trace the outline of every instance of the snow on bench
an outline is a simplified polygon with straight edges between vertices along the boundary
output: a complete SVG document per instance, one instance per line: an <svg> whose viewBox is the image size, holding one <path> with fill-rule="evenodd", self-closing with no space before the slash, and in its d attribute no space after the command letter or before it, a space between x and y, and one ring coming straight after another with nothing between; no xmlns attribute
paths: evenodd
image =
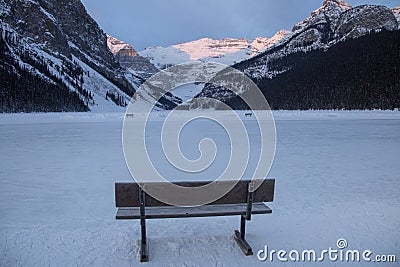
<svg viewBox="0 0 400 267"><path fill-rule="evenodd" d="M149 258L146 236L146 227L145 220L150 219L173 218L203 217L218 216L226 216L241 215L241 220L240 231L236 230L234 236L235 240L246 255L253 255L252 249L245 239L245 232L246 220L251 220L251 214L267 214L273 212L264 202L272 202L274 195L275 179L267 179L263 181L258 181L240 180L229 192L219 199L207 205L190 207L181 207L171 206L160 201L147 194L138 183L115 183L115 197L117 210L116 219L122 220L127 219L141 219L141 238L140 261L145 263ZM202 182L178 182L174 184L186 187L197 187L211 183L213 181L204 181ZM221 181L217 183L231 183L235 181ZM261 184L254 190L255 184Z"/></svg>

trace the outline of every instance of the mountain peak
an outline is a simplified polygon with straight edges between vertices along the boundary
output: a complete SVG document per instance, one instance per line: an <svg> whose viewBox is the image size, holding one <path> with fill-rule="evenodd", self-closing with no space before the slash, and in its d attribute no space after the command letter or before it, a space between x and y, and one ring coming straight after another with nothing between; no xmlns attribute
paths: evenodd
<svg viewBox="0 0 400 267"><path fill-rule="evenodd" d="M195 40L190 42L177 44L172 46L190 55L190 60L197 60L201 58L210 57L216 57L236 52L242 49L247 48L249 44L247 39L224 38L220 40L216 40L208 38L201 38L203 39Z"/></svg>
<svg viewBox="0 0 400 267"><path fill-rule="evenodd" d="M352 8L352 6L343 0L325 0L322 6L316 10L312 12L311 16L321 13L322 11L326 11L329 12L328 10L330 9L337 10L341 12L343 12L347 10Z"/></svg>
<svg viewBox="0 0 400 267"><path fill-rule="evenodd" d="M301 29L310 24L315 24L318 22L326 22L327 19L331 21L333 21L337 19L343 12L348 10L352 8L352 6L343 0L325 0L322 6L312 12L310 17L309 17L293 26L292 32Z"/></svg>
<svg viewBox="0 0 400 267"><path fill-rule="evenodd" d="M326 0L323 2L323 6L325 6L329 4L334 4L340 6L347 7L351 8L351 5L350 5L346 2L343 0Z"/></svg>
<svg viewBox="0 0 400 267"><path fill-rule="evenodd" d="M144 50L139 52L140 55L147 58L156 66L161 69L162 69L168 66L190 61L195 60L209 60L223 64L230 65L248 58L264 51L278 42L290 32L283 30L279 30L272 38L257 37L252 40L249 40L245 38L227 38L219 39L203 38L166 47L154 46L156 47L149 47Z"/></svg>
<svg viewBox="0 0 400 267"><path fill-rule="evenodd" d="M129 44L125 43L125 42L118 39L107 34L107 45L110 51L115 55L123 51L130 51L131 56L135 56L137 54L134 48Z"/></svg>

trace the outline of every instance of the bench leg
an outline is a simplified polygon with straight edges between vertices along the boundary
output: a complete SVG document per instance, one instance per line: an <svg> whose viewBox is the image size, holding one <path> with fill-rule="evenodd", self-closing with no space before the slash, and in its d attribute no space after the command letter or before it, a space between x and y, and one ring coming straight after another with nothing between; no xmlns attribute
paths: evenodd
<svg viewBox="0 0 400 267"><path fill-rule="evenodd" d="M149 256L147 244L146 235L146 230L145 219L141 220L141 240L140 257L140 262L148 262L149 260Z"/></svg>
<svg viewBox="0 0 400 267"><path fill-rule="evenodd" d="M146 227L145 208L145 191L140 188L140 193L139 197L140 205L140 214L141 234L141 238L140 257L140 262L148 262L149 260L149 256L147 244L146 235Z"/></svg>
<svg viewBox="0 0 400 267"><path fill-rule="evenodd" d="M234 238L236 242L237 242L239 246L245 254L246 256L253 255L253 253L252 249L248 243L245 239L245 230L246 220L245 216L242 215L241 217L241 221L240 232L237 230L235 230Z"/></svg>

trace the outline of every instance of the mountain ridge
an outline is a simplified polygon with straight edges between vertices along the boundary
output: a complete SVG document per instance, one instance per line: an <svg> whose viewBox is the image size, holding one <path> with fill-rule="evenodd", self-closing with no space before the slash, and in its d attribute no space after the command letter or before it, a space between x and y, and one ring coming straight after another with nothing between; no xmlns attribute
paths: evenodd
<svg viewBox="0 0 400 267"><path fill-rule="evenodd" d="M123 108L135 91L134 79L128 75L116 60L106 46L106 35L89 15L81 2L77 0L70 1L62 0L56 2L45 0L15 1L7 1L1 0L0 5L2 52L6 57L1 61L2 71L2 79L6 84L2 85L2 90L8 92L2 94L2 104L0 108L2 112L35 111L69 111L70 109L63 104L63 99L56 99L52 102L46 102L42 108L35 104L35 99L28 100L23 97L11 98L16 94L36 94L38 103L47 97L58 93L56 89L42 90L35 85L44 83L60 88L60 90L74 92L85 108L79 110L96 110L102 106L107 110L118 110ZM31 80L29 86L11 88L9 83L15 75L22 81L27 74ZM114 95L111 100L107 95ZM18 88L19 92L14 92Z"/></svg>
<svg viewBox="0 0 400 267"><path fill-rule="evenodd" d="M312 12L310 16L294 25L291 32L283 30L279 31L271 38L259 37L252 40L232 38L217 39L205 38L166 47L154 46L138 52L130 45L106 34L89 14L79 0L61 0L56 2L49 0L0 0L0 54L2 59L0 63L0 112L65 111L110 111L123 110L136 90L143 82L161 69L177 64L195 60L214 61L232 66L242 71L257 83L263 86L262 90L266 92L265 86L276 86L268 81L278 77L278 81L284 77L294 81L293 75L300 73L296 59L303 63L305 69L313 69L304 60L310 56L314 63L323 62L327 52L337 46L350 47L361 42L346 43L361 38L369 47L382 47L374 40L397 40L394 31L399 30L400 7L388 8L384 6L366 5L352 7L342 0L325 0L321 7ZM216 88L206 88L198 96L221 98L228 101L236 97ZM183 101L170 94L162 99L156 106L161 109L171 109ZM352 61L362 64L375 61L359 56ZM149 92L138 97L149 98L155 97ZM380 55L371 52L371 57ZM381 73L372 68L372 73ZM385 71L383 77L389 77ZM396 48L396 44L389 44Z"/></svg>
<svg viewBox="0 0 400 267"><path fill-rule="evenodd" d="M335 7L337 8L335 12L331 9L333 5L329 5L322 8L317 9L319 13L313 12L313 19L309 21L300 28L292 32L279 42L262 53L237 64L239 69L252 78L259 79L265 77L272 78L277 75L286 71L288 69L278 69L268 68L268 62L282 58L290 54L298 52L307 52L312 50L321 49L327 50L330 47L341 41L359 37L371 31L379 30L383 29L392 30L398 29L398 23L393 13L389 8L382 6L364 5L346 10L337 16L336 11L339 11L341 7ZM369 20L369 12L375 16L370 19L371 24L365 24L365 28L359 29L355 32L356 26L360 26L357 22L363 16L366 20L362 19L363 23ZM336 17L334 21L327 20L326 17L332 17ZM334 0L330 0L328 3L337 2ZM327 16L326 12L333 13Z"/></svg>
<svg viewBox="0 0 400 267"><path fill-rule="evenodd" d="M289 32L285 30L280 30L275 35L270 38L260 37L250 40L243 38L239 39L235 38L227 38L219 39L203 38L187 42L177 44L166 47L158 46L152 46L138 52L142 56L147 58L156 66L161 69L174 65L195 60L208 60L230 65L251 57L261 52L274 44L286 36Z"/></svg>

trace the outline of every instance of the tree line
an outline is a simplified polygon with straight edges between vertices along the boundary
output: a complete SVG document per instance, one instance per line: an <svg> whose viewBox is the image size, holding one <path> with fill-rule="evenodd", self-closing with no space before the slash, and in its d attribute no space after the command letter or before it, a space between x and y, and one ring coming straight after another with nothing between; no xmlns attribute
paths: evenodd
<svg viewBox="0 0 400 267"><path fill-rule="evenodd" d="M287 71L271 79L267 77L254 80L264 94L272 109L302 110L309 109L400 109L400 31L389 31L383 30L379 32L372 32L359 38L338 43L326 51L322 50L317 50L306 52L299 52L268 62L269 68L276 69L287 69ZM239 97L234 97L224 101L231 106L240 109L248 108ZM240 68L239 63L236 67Z"/></svg>

